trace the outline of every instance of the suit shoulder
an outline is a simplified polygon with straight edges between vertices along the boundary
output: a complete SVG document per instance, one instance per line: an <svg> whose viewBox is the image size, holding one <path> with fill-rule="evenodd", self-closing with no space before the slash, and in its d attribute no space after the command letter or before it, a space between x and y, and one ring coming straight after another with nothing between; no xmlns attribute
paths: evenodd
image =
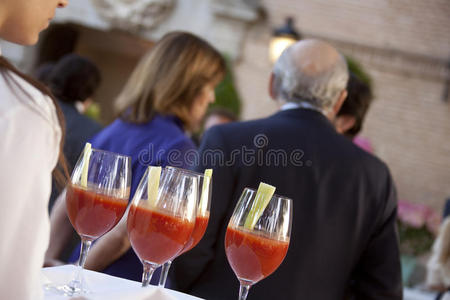
<svg viewBox="0 0 450 300"><path fill-rule="evenodd" d="M366 174L371 174L378 179L383 181L387 179L387 178L391 178L390 171L386 163L378 157L372 154L361 148L352 142L350 142L352 150L348 153L352 155L352 159L355 159L364 170Z"/></svg>
<svg viewBox="0 0 450 300"><path fill-rule="evenodd" d="M336 133L327 135L328 139L327 140L329 144L333 144L333 151L328 153L331 155L329 159L338 164L344 164L350 166L355 170L364 170L364 173L379 176L385 176L389 174L389 170L385 162L384 162L378 157L361 148L346 137Z"/></svg>
<svg viewBox="0 0 450 300"><path fill-rule="evenodd" d="M254 130L261 128L265 123L269 122L267 118L265 119L259 119L246 121L232 122L211 127L206 133L212 136L227 135L231 133L238 136L241 135L246 135Z"/></svg>
<svg viewBox="0 0 450 300"><path fill-rule="evenodd" d="M386 163L378 157L368 152L356 145L354 145L354 146L360 154L361 158L365 163L368 166L373 169L380 173L384 173L386 176L389 172L389 169Z"/></svg>

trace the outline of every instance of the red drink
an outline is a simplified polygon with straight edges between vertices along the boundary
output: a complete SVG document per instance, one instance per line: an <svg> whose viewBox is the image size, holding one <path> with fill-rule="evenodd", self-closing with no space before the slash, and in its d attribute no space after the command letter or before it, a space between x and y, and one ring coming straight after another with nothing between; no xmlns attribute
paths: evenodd
<svg viewBox="0 0 450 300"><path fill-rule="evenodd" d="M140 259L157 264L162 264L176 256L183 248L193 231L194 223L178 217L169 215L143 207L137 206L132 206L129 211L127 227L131 245Z"/></svg>
<svg viewBox="0 0 450 300"><path fill-rule="evenodd" d="M208 224L209 218L209 214L206 216L198 216L197 215L195 224L194 229L191 236L180 254L180 255L190 250L196 246L202 238L206 230Z"/></svg>
<svg viewBox="0 0 450 300"><path fill-rule="evenodd" d="M249 232L244 229L237 229L228 227L225 239L225 249L228 260L233 270L239 279L244 279L256 283L274 272L282 262L288 250L289 242L276 240L256 233Z"/></svg>
<svg viewBox="0 0 450 300"><path fill-rule="evenodd" d="M93 240L104 234L113 228L119 221L122 217L127 207L128 202L127 199L119 198L98 193L94 191L81 188L81 187L69 184L67 188L66 199L67 212L72 225L80 236Z"/></svg>

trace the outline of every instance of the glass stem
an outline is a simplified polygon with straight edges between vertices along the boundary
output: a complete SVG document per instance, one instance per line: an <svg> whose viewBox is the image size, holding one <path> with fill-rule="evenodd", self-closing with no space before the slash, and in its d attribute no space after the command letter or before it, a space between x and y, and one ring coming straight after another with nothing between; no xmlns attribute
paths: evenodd
<svg viewBox="0 0 450 300"><path fill-rule="evenodd" d="M77 263L77 269L73 280L69 283L69 287L71 288L73 293L77 293L78 292L83 291L84 287L83 272L84 265L90 248L92 243L92 241L90 240L86 240L82 238L81 246L80 255L79 259Z"/></svg>
<svg viewBox="0 0 450 300"><path fill-rule="evenodd" d="M154 272L156 270L157 266L155 266L147 262L143 262L143 270L142 283L142 287L145 287L149 285Z"/></svg>
<svg viewBox="0 0 450 300"><path fill-rule="evenodd" d="M82 239L80 254L80 256L77 265L82 268L84 268L84 267L88 253L90 249L92 242L93 241L89 240Z"/></svg>
<svg viewBox="0 0 450 300"><path fill-rule="evenodd" d="M239 293L239 300L246 300L249 290L251 285L250 284L246 284L241 282L240 284Z"/></svg>
<svg viewBox="0 0 450 300"><path fill-rule="evenodd" d="M165 287L166 282L169 270L171 266L172 261L169 260L169 261L164 264L162 268L160 276L159 283L158 285L161 287Z"/></svg>

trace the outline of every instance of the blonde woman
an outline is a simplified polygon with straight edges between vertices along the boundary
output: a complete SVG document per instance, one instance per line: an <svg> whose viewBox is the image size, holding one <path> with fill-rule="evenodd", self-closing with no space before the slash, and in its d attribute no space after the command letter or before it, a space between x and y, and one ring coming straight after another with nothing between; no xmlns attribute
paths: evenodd
<svg viewBox="0 0 450 300"><path fill-rule="evenodd" d="M16 69L2 56L0 48L0 161L1 168L0 179L1 200L0 221L0 290L2 299L42 299L42 289L40 279L40 270L44 261L44 255L49 236L49 225L47 207L51 189L51 175L58 161L64 166L64 160L61 155L63 118L55 101L46 88ZM47 27L57 7L65 7L68 0L2 0L0 4L0 39L22 45L32 45L37 42L39 33ZM64 182L64 175L56 171L55 176Z"/></svg>
<svg viewBox="0 0 450 300"><path fill-rule="evenodd" d="M450 299L450 216L447 216L443 221L440 228L439 233L434 243L431 255L427 265L427 273L426 284L430 289L438 291L442 294L440 299Z"/></svg>
<svg viewBox="0 0 450 300"><path fill-rule="evenodd" d="M132 176L131 198L138 183L148 165L188 167L189 161L196 150L194 144L186 134L200 125L209 104L215 100L214 89L224 75L226 65L221 55L205 41L189 33L183 32L173 32L166 35L143 57L115 102L122 111L119 118L93 138L91 142L93 147L125 154L132 157ZM142 273L141 263L134 253L127 238L125 222L121 222L116 228L97 242L92 248L86 263L87 268L104 272L113 275L139 281ZM53 259L58 253L59 247L52 246L53 250L49 249L48 258ZM59 204L54 211L62 211L66 206ZM58 219L55 223L58 229L62 227ZM79 253L74 253L73 258L77 258ZM54 233L55 238L62 235ZM55 221L59 218L52 216ZM154 280L159 278L155 275Z"/></svg>

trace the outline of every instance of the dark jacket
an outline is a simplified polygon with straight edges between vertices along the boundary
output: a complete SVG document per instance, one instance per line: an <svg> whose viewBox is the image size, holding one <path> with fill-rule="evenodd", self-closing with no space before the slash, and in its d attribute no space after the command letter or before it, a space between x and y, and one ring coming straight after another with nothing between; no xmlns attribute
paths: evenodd
<svg viewBox="0 0 450 300"><path fill-rule="evenodd" d="M103 128L100 124L92 119L78 112L78 111L74 105L60 101L60 106L65 118L66 126L64 153L68 163L69 171L72 171L86 142Z"/></svg>
<svg viewBox="0 0 450 300"><path fill-rule="evenodd" d="M319 112L303 109L294 109L279 112L269 118L240 123L234 123L213 127L205 135L201 144L198 171L213 167L213 187L210 220L206 234L197 247L175 260L172 274L180 290L208 299L237 299L239 283L227 261L224 249L224 240L226 227L240 194L245 187L257 188L260 181L276 186L276 193L293 199L293 220L290 244L286 258L281 265L273 274L252 286L247 299L293 299L330 300L343 299L350 292L358 299L402 299L401 275L398 244L395 225L397 202L394 185L387 166L375 157L354 145L351 141L337 133L331 123Z"/></svg>

